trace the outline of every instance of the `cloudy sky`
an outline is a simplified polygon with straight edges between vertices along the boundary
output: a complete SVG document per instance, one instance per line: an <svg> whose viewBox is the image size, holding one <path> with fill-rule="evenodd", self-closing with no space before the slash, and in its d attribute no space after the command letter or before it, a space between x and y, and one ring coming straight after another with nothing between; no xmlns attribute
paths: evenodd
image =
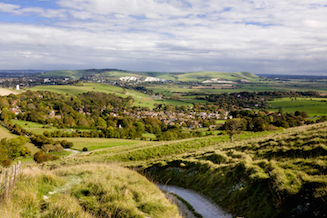
<svg viewBox="0 0 327 218"><path fill-rule="evenodd" d="M327 75L327 0L269 0L263 1L251 0L0 0L0 69L39 69L43 70L66 69L111 68L139 71L159 71L164 72L197 71L201 70L230 72L247 71L253 73Z"/></svg>

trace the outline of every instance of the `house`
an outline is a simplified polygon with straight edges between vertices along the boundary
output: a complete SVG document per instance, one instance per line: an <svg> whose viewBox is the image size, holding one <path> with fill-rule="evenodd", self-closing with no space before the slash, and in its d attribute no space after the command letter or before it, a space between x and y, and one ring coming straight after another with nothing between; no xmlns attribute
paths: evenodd
<svg viewBox="0 0 327 218"><path fill-rule="evenodd" d="M50 118L51 119L55 117L55 111L53 110L49 113L48 118Z"/></svg>

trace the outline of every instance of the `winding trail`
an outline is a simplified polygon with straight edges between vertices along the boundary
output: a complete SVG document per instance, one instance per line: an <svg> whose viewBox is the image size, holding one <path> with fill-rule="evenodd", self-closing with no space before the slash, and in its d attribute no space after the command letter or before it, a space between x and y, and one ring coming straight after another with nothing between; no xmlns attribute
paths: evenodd
<svg viewBox="0 0 327 218"><path fill-rule="evenodd" d="M71 157L77 154L81 153L83 152L71 149L64 149L62 150L70 152L72 153L67 156L70 157Z"/></svg>
<svg viewBox="0 0 327 218"><path fill-rule="evenodd" d="M224 211L216 205L211 202L205 198L201 195L193 191L174 186L170 186L157 184L157 186L161 189L175 194L179 196L189 203L194 209L195 211L203 216L203 218L232 218L232 215Z"/></svg>
<svg viewBox="0 0 327 218"><path fill-rule="evenodd" d="M46 195L43 196L43 200L46 200L50 198L49 196L54 195L52 194L64 192L70 189L75 185L79 184L83 181L82 178L81 178L77 176L68 176L67 178L66 176L67 182L64 186L58 187L54 190L53 191L48 193L48 196Z"/></svg>

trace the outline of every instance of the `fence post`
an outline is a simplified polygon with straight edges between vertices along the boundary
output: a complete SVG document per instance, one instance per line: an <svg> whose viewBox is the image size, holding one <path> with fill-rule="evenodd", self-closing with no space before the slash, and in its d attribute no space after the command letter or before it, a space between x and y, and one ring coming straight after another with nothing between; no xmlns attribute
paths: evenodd
<svg viewBox="0 0 327 218"><path fill-rule="evenodd" d="M0 198L1 196L2 194L2 198L1 199L5 200L9 195L9 191L16 183L19 172L20 174L22 170L21 162L19 160L16 165L13 165L9 168L5 169L4 168L0 174L0 188L3 187L3 189L0 189Z"/></svg>
<svg viewBox="0 0 327 218"><path fill-rule="evenodd" d="M19 161L17 162L18 168L18 174L20 174L22 170L21 165L21 161Z"/></svg>
<svg viewBox="0 0 327 218"><path fill-rule="evenodd" d="M10 187L9 185L10 189L11 189L13 185L14 181L14 175L15 169L15 165L13 165L11 166L10 179Z"/></svg>
<svg viewBox="0 0 327 218"><path fill-rule="evenodd" d="M5 180L4 195L4 199L6 199L9 194L10 181L9 174L9 170L8 168L5 172Z"/></svg>
<svg viewBox="0 0 327 218"><path fill-rule="evenodd" d="M15 164L14 167L13 182L12 186L14 186L16 184L17 174L17 164Z"/></svg>
<svg viewBox="0 0 327 218"><path fill-rule="evenodd" d="M4 186L3 185L3 176L4 172L3 169L0 175L0 187ZM1 189L0 191L1 193Z"/></svg>

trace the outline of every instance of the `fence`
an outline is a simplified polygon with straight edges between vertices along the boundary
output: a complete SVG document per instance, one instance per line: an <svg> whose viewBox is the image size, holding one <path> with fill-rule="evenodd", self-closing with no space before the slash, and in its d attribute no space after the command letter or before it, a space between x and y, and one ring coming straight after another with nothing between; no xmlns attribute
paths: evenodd
<svg viewBox="0 0 327 218"><path fill-rule="evenodd" d="M1 173L0 174L0 196L1 202L5 200L9 195L9 192L11 188L13 188L16 182L18 175L22 172L22 168L21 163L19 160L18 163L15 165L10 166L12 167L7 168L3 168Z"/></svg>

